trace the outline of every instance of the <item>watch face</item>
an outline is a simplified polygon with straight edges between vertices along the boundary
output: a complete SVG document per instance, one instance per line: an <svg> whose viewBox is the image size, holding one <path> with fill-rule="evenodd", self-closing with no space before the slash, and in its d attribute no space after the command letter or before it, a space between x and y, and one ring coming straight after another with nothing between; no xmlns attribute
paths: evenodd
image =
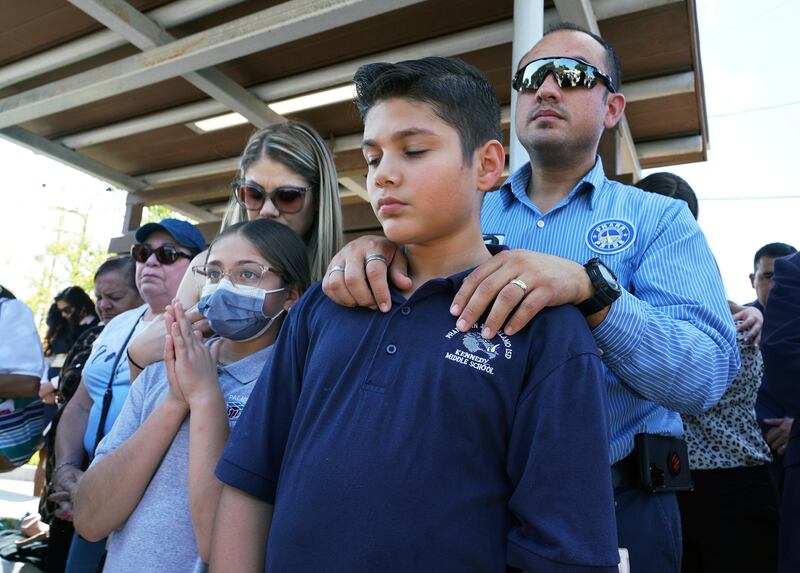
<svg viewBox="0 0 800 573"><path fill-rule="evenodd" d="M619 288L617 280L612 271L603 264L599 264L597 267L603 279L607 282L609 286L615 290Z"/></svg>

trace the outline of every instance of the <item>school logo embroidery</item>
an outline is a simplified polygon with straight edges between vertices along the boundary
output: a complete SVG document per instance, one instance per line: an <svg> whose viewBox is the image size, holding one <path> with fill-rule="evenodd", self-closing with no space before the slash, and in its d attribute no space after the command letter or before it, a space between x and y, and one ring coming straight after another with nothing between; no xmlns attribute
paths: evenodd
<svg viewBox="0 0 800 573"><path fill-rule="evenodd" d="M233 400L226 402L226 409L227 417L231 420L236 420L240 415L244 407L244 403L237 401Z"/></svg>
<svg viewBox="0 0 800 573"><path fill-rule="evenodd" d="M608 219L595 224L588 230L586 237L587 244L590 249L601 254L613 254L618 253L626 249L632 245L636 236L636 232L634 226L627 221L619 219Z"/></svg>
<svg viewBox="0 0 800 573"><path fill-rule="evenodd" d="M490 361L497 356L497 351L501 344L494 344L493 341L483 339L477 332L467 332L463 338L463 345L471 352L476 354L481 353L485 354Z"/></svg>
<svg viewBox="0 0 800 573"><path fill-rule="evenodd" d="M494 371L493 361L499 357L509 360L513 355L510 338L500 332L491 340L484 339L480 334L483 324L476 324L467 333L462 333L456 329L450 330L445 336L446 340L459 341L460 345L452 350L444 352L446 359L483 372L493 375Z"/></svg>

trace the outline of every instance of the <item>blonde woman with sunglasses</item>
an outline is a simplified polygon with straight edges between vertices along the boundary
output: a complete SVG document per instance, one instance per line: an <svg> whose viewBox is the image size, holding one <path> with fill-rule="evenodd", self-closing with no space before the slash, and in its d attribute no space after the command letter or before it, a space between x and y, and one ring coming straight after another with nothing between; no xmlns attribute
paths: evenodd
<svg viewBox="0 0 800 573"><path fill-rule="evenodd" d="M295 121L266 127L254 133L243 150L236 179L233 183L231 197L222 224L222 229L239 222L261 219L273 220L287 226L298 234L306 245L312 281L322 279L332 257L343 245L342 219L337 178L333 158L323 140L313 129ZM165 330L163 319L158 319L134 339L129 348L129 355L132 379L147 365L162 359ZM191 274L187 272L179 288L178 296L195 328L204 330L208 325L194 307L201 295ZM206 253L200 253L192 263L192 267L205 262Z"/></svg>

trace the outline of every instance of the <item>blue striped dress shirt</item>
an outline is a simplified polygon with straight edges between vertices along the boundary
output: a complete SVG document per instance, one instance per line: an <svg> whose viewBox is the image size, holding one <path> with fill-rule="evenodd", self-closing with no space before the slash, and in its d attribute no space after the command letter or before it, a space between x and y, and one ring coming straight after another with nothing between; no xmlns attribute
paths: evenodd
<svg viewBox="0 0 800 573"><path fill-rule="evenodd" d="M684 429L678 412L695 414L716 404L737 372L739 362L734 329L716 262L703 235L684 202L650 193L606 179L599 156L593 168L560 203L543 215L525 193L531 174L530 162L514 172L498 191L486 194L481 213L482 232L511 247L546 253L582 263L597 256L616 274L624 291L593 334L603 356L608 387L611 429L610 463L621 460L633 450L633 436L642 432L681 436Z"/></svg>

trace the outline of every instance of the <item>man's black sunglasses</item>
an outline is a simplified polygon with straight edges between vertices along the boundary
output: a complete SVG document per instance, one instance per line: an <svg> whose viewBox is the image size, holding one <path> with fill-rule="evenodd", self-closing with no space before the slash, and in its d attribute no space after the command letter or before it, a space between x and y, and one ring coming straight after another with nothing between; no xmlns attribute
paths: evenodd
<svg viewBox="0 0 800 573"><path fill-rule="evenodd" d="M185 253L170 245L163 245L155 249L145 244L136 244L131 247L130 255L135 261L141 263L145 263L152 254L155 254L158 262L164 265L170 265L174 263L181 257L192 259L192 255Z"/></svg>
<svg viewBox="0 0 800 573"><path fill-rule="evenodd" d="M519 92L536 92L544 82L548 74L552 74L556 82L560 88L576 88L580 87L590 89L596 85L598 80L603 81L610 93L616 93L616 89L611 78L596 67L581 60L567 57L535 59L517 71L512 80L512 87Z"/></svg>

